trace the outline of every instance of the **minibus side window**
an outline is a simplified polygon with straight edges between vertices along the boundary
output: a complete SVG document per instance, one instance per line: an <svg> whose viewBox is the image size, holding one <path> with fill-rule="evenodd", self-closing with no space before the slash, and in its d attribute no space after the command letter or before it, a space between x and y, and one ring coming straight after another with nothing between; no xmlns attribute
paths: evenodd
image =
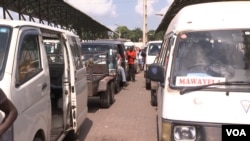
<svg viewBox="0 0 250 141"><path fill-rule="evenodd" d="M165 52L166 52L164 55L164 57L163 64L166 69L167 69L168 65L168 63L170 52L171 46L173 45L174 39L175 38L172 37L168 38L168 42L167 47Z"/></svg>
<svg viewBox="0 0 250 141"><path fill-rule="evenodd" d="M23 36L23 40L20 40L23 42L21 42L18 54L17 77L17 84L21 84L25 82L33 77L42 70L41 63L41 59L40 55L38 35L34 34L27 34Z"/></svg>
<svg viewBox="0 0 250 141"><path fill-rule="evenodd" d="M158 63L162 64L163 61L165 56L164 54L166 53L167 42L165 39L162 44L162 46L159 54L159 58L157 62Z"/></svg>

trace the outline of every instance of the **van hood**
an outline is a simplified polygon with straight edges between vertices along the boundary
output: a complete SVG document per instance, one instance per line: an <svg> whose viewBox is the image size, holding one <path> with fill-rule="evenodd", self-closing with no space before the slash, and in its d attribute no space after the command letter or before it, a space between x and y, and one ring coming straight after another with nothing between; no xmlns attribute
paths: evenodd
<svg viewBox="0 0 250 141"><path fill-rule="evenodd" d="M220 123L243 124L250 124L250 93L244 92L229 92L229 95L226 95L226 92L201 91L196 91L194 92L190 92L181 96L179 93L171 94L167 94L163 95L163 105L162 109L163 113L162 114L163 118L169 119L186 121L203 122Z"/></svg>

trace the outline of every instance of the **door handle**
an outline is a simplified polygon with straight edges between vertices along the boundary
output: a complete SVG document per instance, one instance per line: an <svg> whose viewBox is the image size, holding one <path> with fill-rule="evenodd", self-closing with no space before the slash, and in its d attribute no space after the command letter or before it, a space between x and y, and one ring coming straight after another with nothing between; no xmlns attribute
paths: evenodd
<svg viewBox="0 0 250 141"><path fill-rule="evenodd" d="M47 83L43 83L42 88L43 91L47 86Z"/></svg>

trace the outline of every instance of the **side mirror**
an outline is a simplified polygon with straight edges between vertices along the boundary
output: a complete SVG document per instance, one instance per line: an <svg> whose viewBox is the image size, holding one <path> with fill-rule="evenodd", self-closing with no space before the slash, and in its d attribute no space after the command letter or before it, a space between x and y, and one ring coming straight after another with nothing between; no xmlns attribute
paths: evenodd
<svg viewBox="0 0 250 141"><path fill-rule="evenodd" d="M150 65L149 64L148 70L146 76L147 78L153 81L160 82L160 83L164 83L165 79L165 75L164 71L165 72L163 67L159 64L158 63L154 63Z"/></svg>

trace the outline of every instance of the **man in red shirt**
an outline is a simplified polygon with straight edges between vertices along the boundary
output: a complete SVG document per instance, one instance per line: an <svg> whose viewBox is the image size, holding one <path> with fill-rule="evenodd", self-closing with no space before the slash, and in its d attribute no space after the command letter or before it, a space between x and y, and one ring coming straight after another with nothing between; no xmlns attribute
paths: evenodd
<svg viewBox="0 0 250 141"><path fill-rule="evenodd" d="M136 51L135 51L133 46L130 47L130 48L126 53L127 60L128 66L129 79L133 81L134 83L135 81L135 64L134 66L136 57Z"/></svg>

